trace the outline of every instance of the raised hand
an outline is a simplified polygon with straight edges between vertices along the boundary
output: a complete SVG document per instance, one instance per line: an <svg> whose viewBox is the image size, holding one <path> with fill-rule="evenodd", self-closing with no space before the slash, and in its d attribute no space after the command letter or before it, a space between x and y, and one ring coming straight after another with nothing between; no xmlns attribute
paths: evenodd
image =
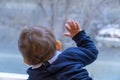
<svg viewBox="0 0 120 80"><path fill-rule="evenodd" d="M68 21L66 25L65 26L68 32L69 33L64 33L64 36L67 36L72 38L73 37L80 31L81 31L81 29L78 23L79 22L73 21Z"/></svg>

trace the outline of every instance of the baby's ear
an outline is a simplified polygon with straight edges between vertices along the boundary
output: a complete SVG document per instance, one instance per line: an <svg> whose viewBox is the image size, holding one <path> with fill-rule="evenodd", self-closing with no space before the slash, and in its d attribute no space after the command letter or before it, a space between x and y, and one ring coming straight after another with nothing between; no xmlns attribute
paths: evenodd
<svg viewBox="0 0 120 80"><path fill-rule="evenodd" d="M58 39L56 42L56 48L58 51L62 50L62 45L60 41Z"/></svg>

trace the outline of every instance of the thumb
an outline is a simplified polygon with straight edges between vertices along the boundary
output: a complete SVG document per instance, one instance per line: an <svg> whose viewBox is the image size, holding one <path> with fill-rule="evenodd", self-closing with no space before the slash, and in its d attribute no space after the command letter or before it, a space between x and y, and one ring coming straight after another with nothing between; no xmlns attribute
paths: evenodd
<svg viewBox="0 0 120 80"><path fill-rule="evenodd" d="M64 33L64 36L71 37L70 33Z"/></svg>

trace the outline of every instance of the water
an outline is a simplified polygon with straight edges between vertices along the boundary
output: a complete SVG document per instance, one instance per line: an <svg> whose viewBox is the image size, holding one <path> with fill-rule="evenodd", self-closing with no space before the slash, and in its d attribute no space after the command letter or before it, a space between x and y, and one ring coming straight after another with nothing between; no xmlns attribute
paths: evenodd
<svg viewBox="0 0 120 80"><path fill-rule="evenodd" d="M98 59L92 64L88 66L87 67L87 68L94 80L120 80L120 75L119 77L120 71L119 67L120 69L120 51L119 53L120 49L120 48L111 48L101 47L100 49L99 47L99 52Z"/></svg>
<svg viewBox="0 0 120 80"><path fill-rule="evenodd" d="M4 51L7 52L7 53L0 52L0 72L14 73L26 74L26 69L29 67L23 63L23 61L22 57L19 53L11 51L12 52L8 51L10 52ZM16 54L15 55L15 53L16 53Z"/></svg>
<svg viewBox="0 0 120 80"><path fill-rule="evenodd" d="M119 77L120 71L119 67L120 69L120 48L108 48L102 47L100 48L99 49L99 54L97 60L92 64L86 67L88 70L90 74L93 78L95 80L120 80L120 75ZM28 66L23 63L23 61L22 57L18 51L15 51L11 49L9 50L1 50L0 53L0 72L14 73L25 74L26 74L26 69L27 71Z"/></svg>

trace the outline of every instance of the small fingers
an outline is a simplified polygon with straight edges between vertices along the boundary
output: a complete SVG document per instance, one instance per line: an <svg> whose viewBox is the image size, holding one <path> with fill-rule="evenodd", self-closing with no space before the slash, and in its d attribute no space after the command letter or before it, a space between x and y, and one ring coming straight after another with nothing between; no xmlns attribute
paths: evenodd
<svg viewBox="0 0 120 80"><path fill-rule="evenodd" d="M64 33L64 36L71 37L70 33Z"/></svg>
<svg viewBox="0 0 120 80"><path fill-rule="evenodd" d="M73 30L77 27L76 26L74 21L68 21L68 25L70 26L71 30Z"/></svg>
<svg viewBox="0 0 120 80"><path fill-rule="evenodd" d="M80 29L80 26L77 21L75 21L76 29Z"/></svg>
<svg viewBox="0 0 120 80"><path fill-rule="evenodd" d="M65 26L68 32L69 31L70 33L71 29L70 26L67 24L65 24Z"/></svg>
<svg viewBox="0 0 120 80"><path fill-rule="evenodd" d="M67 28L68 33L66 33L63 35L70 37L72 37L80 31L80 27L78 23L78 22L71 20L73 21L69 21L67 22L69 23L65 24L66 30Z"/></svg>

